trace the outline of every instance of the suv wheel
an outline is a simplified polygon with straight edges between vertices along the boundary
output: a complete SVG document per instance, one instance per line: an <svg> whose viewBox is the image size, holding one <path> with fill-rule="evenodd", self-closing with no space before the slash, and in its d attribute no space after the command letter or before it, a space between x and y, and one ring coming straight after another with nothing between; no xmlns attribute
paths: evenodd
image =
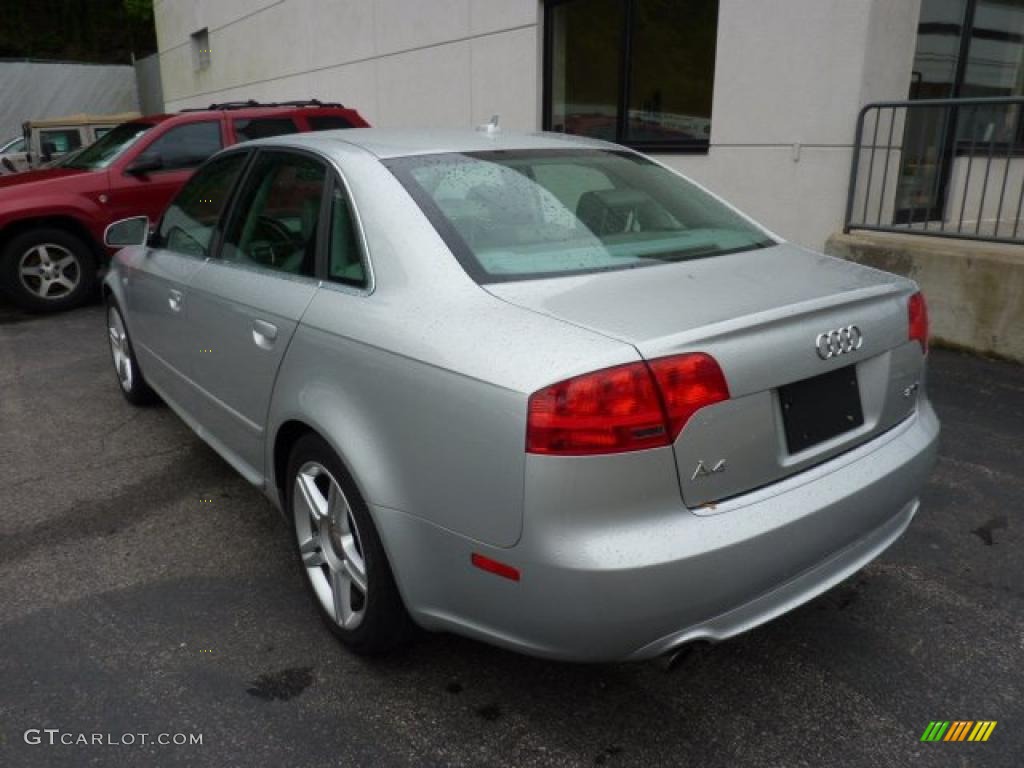
<svg viewBox="0 0 1024 768"><path fill-rule="evenodd" d="M45 312L66 310L80 305L93 295L97 282L95 259L88 244L75 235L57 228L39 228L20 233L9 241L0 260L0 275L4 287L17 305L26 311Z"/></svg>

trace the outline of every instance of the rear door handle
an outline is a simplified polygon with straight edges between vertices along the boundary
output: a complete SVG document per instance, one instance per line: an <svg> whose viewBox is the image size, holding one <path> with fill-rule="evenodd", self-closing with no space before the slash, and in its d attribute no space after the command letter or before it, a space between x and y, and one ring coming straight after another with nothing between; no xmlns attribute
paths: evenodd
<svg viewBox="0 0 1024 768"><path fill-rule="evenodd" d="M278 327L270 323L256 318L252 323L252 330L253 340L256 345L263 349L269 349L273 346L278 334Z"/></svg>
<svg viewBox="0 0 1024 768"><path fill-rule="evenodd" d="M171 309L176 312L180 311L183 298L183 294L181 291L174 289L170 289L168 296L168 302Z"/></svg>

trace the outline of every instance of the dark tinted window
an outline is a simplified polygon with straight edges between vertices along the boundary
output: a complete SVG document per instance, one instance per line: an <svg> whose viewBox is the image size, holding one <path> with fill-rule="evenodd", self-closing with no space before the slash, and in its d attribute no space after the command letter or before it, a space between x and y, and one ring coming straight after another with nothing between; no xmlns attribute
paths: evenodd
<svg viewBox="0 0 1024 768"><path fill-rule="evenodd" d="M40 146L42 154L62 154L75 150L81 146L81 139L78 129L58 129L54 130L40 130Z"/></svg>
<svg viewBox="0 0 1024 768"><path fill-rule="evenodd" d="M545 106L546 129L589 136L654 149L706 149L709 141L719 0L561 0L550 0L546 11Z"/></svg>
<svg viewBox="0 0 1024 768"><path fill-rule="evenodd" d="M318 116L311 116L307 118L311 131L317 131L341 129L345 129L353 127L351 123L343 117L336 115L320 115Z"/></svg>
<svg viewBox="0 0 1024 768"><path fill-rule="evenodd" d="M296 133L298 129L293 119L283 118L267 118L237 119L232 122L238 142L288 134Z"/></svg>
<svg viewBox="0 0 1024 768"><path fill-rule="evenodd" d="M214 160L199 170L181 190L167 210L161 222L155 245L180 253L203 257L209 255L208 251L211 239L231 192L248 156L246 152L236 152Z"/></svg>
<svg viewBox="0 0 1024 768"><path fill-rule="evenodd" d="M318 223L327 172L321 163L305 155L280 151L260 153L239 195L226 231L221 256L224 260L256 265L295 274L314 276Z"/></svg>
<svg viewBox="0 0 1024 768"><path fill-rule="evenodd" d="M145 149L143 153L159 155L163 162L163 170L169 170L194 167L199 165L223 147L219 122L210 121L184 124L171 129Z"/></svg>
<svg viewBox="0 0 1024 768"><path fill-rule="evenodd" d="M331 280L360 287L366 285L366 274L361 254L354 213L344 188L336 187L332 197L330 238L328 268L328 275Z"/></svg>

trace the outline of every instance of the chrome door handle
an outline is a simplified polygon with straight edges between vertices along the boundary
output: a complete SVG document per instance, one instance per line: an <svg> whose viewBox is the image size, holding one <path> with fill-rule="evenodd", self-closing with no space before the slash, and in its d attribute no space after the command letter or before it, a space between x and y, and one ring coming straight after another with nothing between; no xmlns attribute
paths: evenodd
<svg viewBox="0 0 1024 768"><path fill-rule="evenodd" d="M168 302L171 309L176 312L180 311L183 298L183 294L181 291L174 289L170 289L168 296Z"/></svg>
<svg viewBox="0 0 1024 768"><path fill-rule="evenodd" d="M255 319L252 323L252 334L254 343L262 349L270 349L277 337L278 333L278 328L274 325L263 320Z"/></svg>

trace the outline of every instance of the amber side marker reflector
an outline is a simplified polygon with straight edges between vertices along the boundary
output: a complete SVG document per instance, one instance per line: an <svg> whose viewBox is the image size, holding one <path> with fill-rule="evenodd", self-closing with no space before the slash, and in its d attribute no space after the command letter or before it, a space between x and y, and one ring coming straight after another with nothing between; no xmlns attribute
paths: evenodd
<svg viewBox="0 0 1024 768"><path fill-rule="evenodd" d="M471 561L474 566L480 569L517 582L520 580L520 573L518 569L474 552L471 556Z"/></svg>

